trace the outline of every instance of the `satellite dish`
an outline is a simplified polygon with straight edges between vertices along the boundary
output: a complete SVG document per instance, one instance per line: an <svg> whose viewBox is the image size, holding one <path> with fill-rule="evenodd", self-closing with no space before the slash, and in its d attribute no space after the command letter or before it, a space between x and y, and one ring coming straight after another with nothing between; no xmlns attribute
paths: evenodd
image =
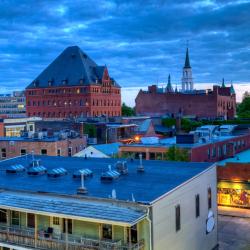
<svg viewBox="0 0 250 250"><path fill-rule="evenodd" d="M206 232L207 234L213 231L215 224L214 214L213 213L211 209L208 214L208 217L206 221Z"/></svg>

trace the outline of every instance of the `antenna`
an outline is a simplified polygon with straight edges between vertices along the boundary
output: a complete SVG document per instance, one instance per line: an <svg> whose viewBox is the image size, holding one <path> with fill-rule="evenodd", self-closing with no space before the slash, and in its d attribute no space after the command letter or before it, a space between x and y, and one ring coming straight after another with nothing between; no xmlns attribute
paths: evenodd
<svg viewBox="0 0 250 250"><path fill-rule="evenodd" d="M189 45L189 40L187 40L186 42L186 46L188 49Z"/></svg>

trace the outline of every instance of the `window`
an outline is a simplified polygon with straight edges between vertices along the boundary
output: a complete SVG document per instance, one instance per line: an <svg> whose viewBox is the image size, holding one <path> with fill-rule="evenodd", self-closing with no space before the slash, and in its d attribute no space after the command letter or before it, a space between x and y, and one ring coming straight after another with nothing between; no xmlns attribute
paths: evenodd
<svg viewBox="0 0 250 250"><path fill-rule="evenodd" d="M7 210L4 209L0 209L0 223L7 223Z"/></svg>
<svg viewBox="0 0 250 250"><path fill-rule="evenodd" d="M26 155L26 149L21 149L20 152L21 157L22 155Z"/></svg>
<svg viewBox="0 0 250 250"><path fill-rule="evenodd" d="M6 158L6 148L2 148L1 151L1 158Z"/></svg>
<svg viewBox="0 0 250 250"><path fill-rule="evenodd" d="M72 147L69 147L68 150L68 156L70 156L71 158L72 154Z"/></svg>
<svg viewBox="0 0 250 250"><path fill-rule="evenodd" d="M27 227L31 228L35 228L35 215L30 213L28 213L27 216Z"/></svg>
<svg viewBox="0 0 250 250"><path fill-rule="evenodd" d="M61 156L61 149L57 149L57 156Z"/></svg>
<svg viewBox="0 0 250 250"><path fill-rule="evenodd" d="M211 209L212 207L212 192L210 186L208 189L208 209Z"/></svg>
<svg viewBox="0 0 250 250"><path fill-rule="evenodd" d="M208 148L207 153L208 155L208 159L210 159L210 148Z"/></svg>
<svg viewBox="0 0 250 250"><path fill-rule="evenodd" d="M104 224L102 227L102 238L105 239L112 239L112 225Z"/></svg>
<svg viewBox="0 0 250 250"><path fill-rule="evenodd" d="M20 224L20 213L17 211L11 211L11 224L14 225L19 226Z"/></svg>
<svg viewBox="0 0 250 250"><path fill-rule="evenodd" d="M195 201L196 213L196 218L200 216L200 198L198 193L195 197Z"/></svg>
<svg viewBox="0 0 250 250"><path fill-rule="evenodd" d="M216 149L215 146L212 150L212 157L216 157Z"/></svg>
<svg viewBox="0 0 250 250"><path fill-rule="evenodd" d="M181 228L181 220L180 209L180 205L177 205L175 208L175 213L176 227L176 232L180 230Z"/></svg>
<svg viewBox="0 0 250 250"><path fill-rule="evenodd" d="M47 155L47 149L41 149L41 154L43 155Z"/></svg>
<svg viewBox="0 0 250 250"><path fill-rule="evenodd" d="M60 225L60 221L59 217L53 217L53 225Z"/></svg>

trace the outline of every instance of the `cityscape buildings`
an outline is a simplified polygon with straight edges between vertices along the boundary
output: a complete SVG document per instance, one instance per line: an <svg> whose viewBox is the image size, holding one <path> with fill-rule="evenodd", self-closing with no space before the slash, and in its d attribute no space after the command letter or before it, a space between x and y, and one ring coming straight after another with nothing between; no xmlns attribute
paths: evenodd
<svg viewBox="0 0 250 250"><path fill-rule="evenodd" d="M225 119L233 119L236 114L236 100L235 91L233 85L226 87L224 80L224 78L221 86L214 85L212 91L211 89L203 90L195 90L193 86L192 70L189 58L189 52L187 48L185 63L183 68L182 87L181 91L172 87L171 79L169 75L168 80L167 88L160 88L156 85L149 86L147 91L140 90L135 100L136 105L135 108L137 115L148 115L153 116L160 115L179 116L177 115L190 116L207 119L214 119L218 118Z"/></svg>

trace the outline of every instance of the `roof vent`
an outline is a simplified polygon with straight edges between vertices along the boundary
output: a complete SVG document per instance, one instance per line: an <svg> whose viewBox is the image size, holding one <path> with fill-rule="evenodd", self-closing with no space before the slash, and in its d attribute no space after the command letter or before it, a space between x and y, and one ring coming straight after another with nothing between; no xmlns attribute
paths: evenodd
<svg viewBox="0 0 250 250"><path fill-rule="evenodd" d="M116 171L111 169L111 165L109 165L109 170L107 172L103 173L102 173L101 177L101 181L113 181L115 179L119 178L120 174L120 173Z"/></svg>
<svg viewBox="0 0 250 250"><path fill-rule="evenodd" d="M25 171L25 170L24 166L20 164L16 164L16 165L9 166L6 170L6 173L17 173Z"/></svg>
<svg viewBox="0 0 250 250"><path fill-rule="evenodd" d="M28 175L41 175L46 173L47 171L47 169L43 166L35 166L37 167L33 167L29 168L28 173L27 171Z"/></svg>
<svg viewBox="0 0 250 250"><path fill-rule="evenodd" d="M67 170L63 168L57 168L50 170L47 175L50 177L54 177L54 178L62 176L67 174Z"/></svg>
<svg viewBox="0 0 250 250"><path fill-rule="evenodd" d="M88 191L86 187L84 185L84 176L85 178L83 171L81 174L81 185L77 190L77 194L86 194Z"/></svg>
<svg viewBox="0 0 250 250"><path fill-rule="evenodd" d="M73 58L77 57L76 56L76 54L72 53L71 56Z"/></svg>
<svg viewBox="0 0 250 250"><path fill-rule="evenodd" d="M83 175L85 179L87 177L91 177L93 176L93 172L89 169L82 169L75 171L73 174L73 178L81 178L82 174Z"/></svg>
<svg viewBox="0 0 250 250"><path fill-rule="evenodd" d="M144 166L142 164L142 154L139 154L140 162L140 164L137 168L137 172L144 172L145 170L144 171Z"/></svg>
<svg viewBox="0 0 250 250"><path fill-rule="evenodd" d="M125 175L128 174L128 170L127 163L126 161L118 161L116 164L116 169L121 175Z"/></svg>
<svg viewBox="0 0 250 250"><path fill-rule="evenodd" d="M117 199L116 190L114 189L112 189L112 197L111 195L112 199Z"/></svg>

